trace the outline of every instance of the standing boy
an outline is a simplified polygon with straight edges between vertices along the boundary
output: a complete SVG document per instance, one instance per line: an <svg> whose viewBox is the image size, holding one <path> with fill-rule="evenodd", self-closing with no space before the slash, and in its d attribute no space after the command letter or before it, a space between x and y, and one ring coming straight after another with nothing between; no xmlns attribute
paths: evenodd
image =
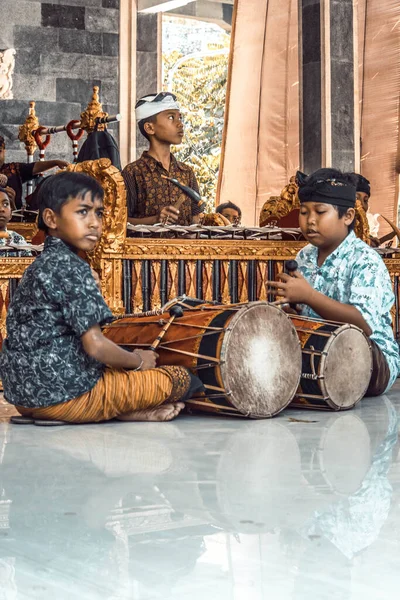
<svg viewBox="0 0 400 600"><path fill-rule="evenodd" d="M144 152L139 160L127 165L122 172L127 189L128 221L133 224L146 224L150 225L167 221L171 224L189 225L193 222L197 222L201 209L176 186L163 177L170 177L176 179L181 183L199 192L198 184L192 168L182 162L178 162L170 151L171 145L177 145L182 143L184 132L184 127L179 105L175 95L168 92L163 92L156 94L150 94L140 99L136 105L136 119L140 132L149 142L149 150ZM174 206L179 200L179 209Z"/></svg>
<svg viewBox="0 0 400 600"><path fill-rule="evenodd" d="M184 400L201 386L199 380L182 367L169 366L155 369L157 354L148 350L126 351L104 337L100 326L112 320L112 314L103 299L88 264L78 256L78 251L92 251L101 236L103 211L103 190L95 179L79 173L62 173L46 179L39 192L39 227L47 233L43 252L26 270L11 302L7 316L7 334L0 360L0 370L6 400L16 406L21 415L34 419L55 420L77 423L105 421L115 418L122 420L169 420L175 417L184 406L179 400Z"/></svg>
<svg viewBox="0 0 400 600"><path fill-rule="evenodd" d="M299 270L291 277L285 274L279 276L280 282L270 282L284 297L285 302L302 304L302 314L309 317L349 323L360 327L371 340L373 360L373 371L366 395L374 396L382 394L392 386L398 374L400 366L399 350L393 335L390 312L394 302L394 297L390 277L385 265L378 253L356 237L353 230L355 217L356 183L352 176L333 169L320 169L308 177L298 172L300 209L299 224L302 232L309 244L297 255Z"/></svg>

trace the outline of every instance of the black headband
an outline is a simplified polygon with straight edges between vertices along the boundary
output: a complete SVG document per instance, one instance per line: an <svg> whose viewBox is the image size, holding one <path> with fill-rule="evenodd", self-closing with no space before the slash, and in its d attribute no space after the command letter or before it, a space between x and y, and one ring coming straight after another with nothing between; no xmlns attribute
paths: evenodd
<svg viewBox="0 0 400 600"><path fill-rule="evenodd" d="M304 180L302 173L298 173L296 177L299 187L298 195L300 203L307 202L317 202L334 205L345 208L351 208L355 206L356 194L356 188L347 182L336 179L322 179L309 183Z"/></svg>
<svg viewBox="0 0 400 600"><path fill-rule="evenodd" d="M369 197L371 192L370 186L370 183L366 178L359 174L357 174L357 192L361 192L367 194Z"/></svg>

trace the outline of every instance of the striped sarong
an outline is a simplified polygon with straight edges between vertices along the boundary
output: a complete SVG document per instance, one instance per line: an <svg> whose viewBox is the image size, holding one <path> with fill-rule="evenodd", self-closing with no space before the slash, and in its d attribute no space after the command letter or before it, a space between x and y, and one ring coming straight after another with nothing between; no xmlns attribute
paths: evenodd
<svg viewBox="0 0 400 600"><path fill-rule="evenodd" d="M21 415L38 419L58 420L73 423L85 423L106 421L133 411L155 407L167 402L177 402L186 395L190 387L190 374L186 368L175 366L165 366L144 371L131 371L106 368L102 376L92 389L78 397L67 402L47 407L35 408L16 407Z"/></svg>

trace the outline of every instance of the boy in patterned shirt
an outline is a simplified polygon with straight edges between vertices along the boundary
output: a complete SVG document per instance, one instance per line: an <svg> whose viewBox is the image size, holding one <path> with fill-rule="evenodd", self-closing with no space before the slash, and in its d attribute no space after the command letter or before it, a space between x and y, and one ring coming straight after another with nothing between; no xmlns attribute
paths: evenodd
<svg viewBox="0 0 400 600"><path fill-rule="evenodd" d="M50 420L78 423L106 421L114 418L130 421L152 420L157 421L173 419L185 405L181 402L202 387L199 380L182 367L168 366L155 369L157 354L149 350L126 351L103 336L100 325L113 320L112 315L101 294L89 266L77 253L93 250L101 236L103 211L103 190L95 179L79 173L62 173L46 179L39 192L39 227L47 233L43 252L26 270L10 304L7 316L7 335L0 358L0 372L3 383L5 399L16 407L22 416L35 423Z"/></svg>
<svg viewBox="0 0 400 600"><path fill-rule="evenodd" d="M7 225L11 219L12 215L12 203L6 188L0 187L0 258L5 257L21 256L24 257L32 255L31 251L24 249L19 250L18 248L12 249L2 249L11 244L26 245L27 243L23 236L14 231L7 229Z"/></svg>
<svg viewBox="0 0 400 600"><path fill-rule="evenodd" d="M198 221L202 209L166 177L177 179L181 183L199 192L198 184L192 168L176 159L170 151L171 145L177 145L182 143L184 128L182 117L176 96L169 92L161 92L157 94L150 94L140 99L136 105L136 119L140 132L149 142L149 150L144 152L138 160L127 165L122 172L127 190L128 220L131 224L145 224L152 225L165 221L170 224L189 225Z"/></svg>
<svg viewBox="0 0 400 600"><path fill-rule="evenodd" d="M390 277L384 262L377 252L355 236L354 229L356 190L356 182L352 176L333 169L320 169L308 177L301 173L297 174L300 205L299 225L306 240L310 242L297 256L298 268L293 277L282 273L279 277L280 282L269 282L284 297L283 301L302 304L301 313L308 317L348 323L359 326L370 339L372 348L373 370L366 395L375 396L382 394L392 386L399 372L400 364L399 349L394 337L391 322L391 309L394 303L394 296Z"/></svg>

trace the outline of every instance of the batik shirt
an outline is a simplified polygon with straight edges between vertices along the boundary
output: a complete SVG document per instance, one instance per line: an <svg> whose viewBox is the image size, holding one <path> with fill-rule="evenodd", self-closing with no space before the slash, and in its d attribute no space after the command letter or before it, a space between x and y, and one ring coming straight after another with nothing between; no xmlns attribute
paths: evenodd
<svg viewBox="0 0 400 600"><path fill-rule="evenodd" d="M191 225L193 216L201 212L200 208L193 203L190 198L185 195L183 191L170 181L163 179L162 175L177 179L182 184L190 187L199 193L198 183L192 168L185 164L177 161L171 153L169 172L164 168L162 163L144 151L140 159L127 165L122 172L127 190L128 217L141 218L158 215L163 208L175 204L178 200L183 201L179 209L180 215L177 223L181 225Z"/></svg>
<svg viewBox="0 0 400 600"><path fill-rule="evenodd" d="M317 265L318 249L312 245L308 245L300 251L296 258L300 271L314 289L339 302L355 306L360 312L372 331L371 338L379 346L387 361L391 375L387 390L392 386L399 372L400 366L399 349L393 334L390 311L394 303L394 297L391 280L385 264L377 252L358 239L352 231L333 253L328 256L320 267ZM302 314L309 317L319 319L322 318L308 306L303 306Z"/></svg>
<svg viewBox="0 0 400 600"><path fill-rule="evenodd" d="M4 238L0 238L0 259L3 257L28 257L32 256L32 252L28 250L24 250L12 249L3 250L3 248L9 245L10 243L20 245L26 245L27 243L24 237L12 230L7 230L9 237L8 239Z"/></svg>
<svg viewBox="0 0 400 600"><path fill-rule="evenodd" d="M75 254L62 240L48 236L42 253L26 270L10 304L7 316L7 335L0 358L0 374L3 382L5 399L10 403L30 408L44 407L68 401L92 389L103 373L104 365L89 356L84 350L80 337L92 327L112 320L112 315L103 298L91 273L89 265Z"/></svg>

